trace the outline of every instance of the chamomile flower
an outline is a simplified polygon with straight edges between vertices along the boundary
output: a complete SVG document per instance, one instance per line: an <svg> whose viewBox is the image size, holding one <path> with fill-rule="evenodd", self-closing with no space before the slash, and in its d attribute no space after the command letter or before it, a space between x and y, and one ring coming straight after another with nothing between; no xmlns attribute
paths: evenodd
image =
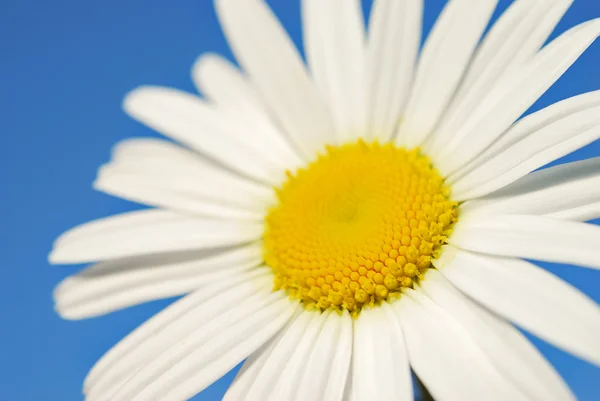
<svg viewBox="0 0 600 401"><path fill-rule="evenodd" d="M57 311L68 320L95 316L154 299L185 295L123 339L94 366L83 385L87 401L184 400L196 394L246 359L224 400L324 401L413 400L411 368L437 400L574 400L573 395L554 369L510 322L591 363L600 364L600 307L576 289L525 259L555 262L600 268L600 227L583 222L600 217L600 158L538 169L600 137L600 91L575 96L519 119L600 34L600 19L582 23L542 46L572 1L568 0L516 0L484 36L497 0L449 0L420 52L422 5L421 0L375 0L366 33L359 0L303 0L302 11L307 66L267 5L262 0L216 0L218 15L242 71L215 55L202 56L193 67L193 78L206 99L170 88L140 87L126 96L125 112L173 140L133 139L117 144L110 162L99 170L96 189L154 207L101 219L72 229L57 239L50 258L53 263L97 263L60 283L55 293Z"/></svg>

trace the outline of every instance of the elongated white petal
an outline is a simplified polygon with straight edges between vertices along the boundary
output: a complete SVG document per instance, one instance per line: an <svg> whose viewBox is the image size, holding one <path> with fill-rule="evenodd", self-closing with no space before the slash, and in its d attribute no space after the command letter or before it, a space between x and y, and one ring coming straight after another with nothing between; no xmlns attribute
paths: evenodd
<svg viewBox="0 0 600 401"><path fill-rule="evenodd" d="M313 342L309 344L313 354L315 353L314 349L320 341L325 332L318 339L313 337L317 333L310 329L323 324L331 326L333 323L322 322L321 312L302 311L297 319L286 328L277 343L273 346L269 356L262 364L259 372L254 376L254 380L248 384L244 392L237 391L238 398L228 398L238 400L257 400L278 399L278 387L282 381L289 381L290 377L284 373L293 359L292 357L301 341L307 336L313 338ZM337 347L337 343L324 351L327 353L323 356L330 369L321 373L326 376L330 373L330 379L323 390L323 394L313 399L336 400L341 400L344 384L347 374L347 369L349 358L349 352L331 352ZM341 339L339 346L343 349L351 347L347 336L351 336L351 324L346 319L346 333ZM305 366L299 366L305 373L311 375L311 379L317 379L314 369L310 369ZM330 314L328 319L341 319L334 314ZM287 369L287 373L291 373L292 379L297 374Z"/></svg>
<svg viewBox="0 0 600 401"><path fill-rule="evenodd" d="M228 312L221 321L213 323L207 331L212 332L211 337L206 337L206 331L198 332L173 347L135 373L115 395L114 400L143 400L164 399L181 400L188 399L205 388L235 366L267 341L280 330L294 313L298 305L288 299L286 293L273 293L258 302L248 299L248 304L238 306L247 313Z"/></svg>
<svg viewBox="0 0 600 401"><path fill-rule="evenodd" d="M584 221L591 218L600 217L600 214L591 216L585 213L581 213L587 206L600 205L600 158L593 158L587 160L564 164L548 168L531 173L498 191L491 193L485 197L465 202L461 207L461 214L465 215L486 214L522 214L545 215Z"/></svg>
<svg viewBox="0 0 600 401"><path fill-rule="evenodd" d="M440 146L440 153L432 153L436 159L436 165L445 176L469 162L496 140L520 116L566 71L600 34L600 18L578 25L556 39L522 67L500 79L483 100L479 99L475 108L471 108L467 120L444 141Z"/></svg>
<svg viewBox="0 0 600 401"><path fill-rule="evenodd" d="M126 213L92 221L76 227L61 235L55 242L53 250L49 257L51 263L81 263L168 252L184 251L231 246L253 241L261 237L262 223L192 217L165 210L152 209Z"/></svg>
<svg viewBox="0 0 600 401"><path fill-rule="evenodd" d="M595 219L600 218L600 203L595 203L586 205L550 214L550 216L555 218L573 220L586 221Z"/></svg>
<svg viewBox="0 0 600 401"><path fill-rule="evenodd" d="M494 157L506 151L523 139L532 134L577 113L596 108L600 105L600 91L594 91L571 97L553 104L539 111L529 115L520 120L495 142L478 156L454 173L447 177L447 181L451 183L457 182L460 179ZM573 119L571 124L576 124L577 119ZM499 172L504 173L506 169L503 169ZM556 125L553 129L561 126ZM564 126L568 129L568 125Z"/></svg>
<svg viewBox="0 0 600 401"><path fill-rule="evenodd" d="M423 8L423 0L376 0L373 5L370 17L366 61L366 75L365 82L367 86L369 121L369 131L367 135L383 141L389 140L393 134L401 119L409 96L420 45Z"/></svg>
<svg viewBox="0 0 600 401"><path fill-rule="evenodd" d="M548 37L573 0L553 0L549 1L527 0L518 0L513 3L492 27L477 50L470 66L449 108L440 125L425 148L427 152L439 158L444 154L446 145L453 140L456 135L464 133L461 129L474 115L474 110L481 109L480 105L487 102L494 89L505 88L506 84L503 80L508 74L524 68Z"/></svg>
<svg viewBox="0 0 600 401"><path fill-rule="evenodd" d="M363 309L359 318L354 321L354 334L352 368L352 380L354 396L357 400L386 400L413 401L413 389L407 352L401 327L391 307L385 302L371 310Z"/></svg>
<svg viewBox="0 0 600 401"><path fill-rule="evenodd" d="M257 243L244 247L229 249L218 253L205 251L188 252L174 254L145 256L137 258L115 260L97 264L63 280L54 291L55 308L62 317L70 319L78 319L92 317L151 300L181 295L217 281L231 278L261 264L262 260L262 246Z"/></svg>
<svg viewBox="0 0 600 401"><path fill-rule="evenodd" d="M163 140L145 138L122 141L113 149L113 160L99 170L94 186L98 190L120 197L146 204L198 215L261 220L268 205L273 201L274 195L272 190L258 183L229 172L191 151ZM215 187L214 182L219 182L219 188Z"/></svg>
<svg viewBox="0 0 600 401"><path fill-rule="evenodd" d="M176 302L150 319L124 338L101 358L91 370L84 384L84 391L89 398L96 399L112 394L135 373L137 368L143 366L153 358L157 358L162 352L185 337L197 328L211 327L215 319L219 319L230 310L236 310L237 305L256 294L269 295L268 285L272 278L268 269L258 269L248 273L239 275L226 282L222 281L196 291Z"/></svg>
<svg viewBox="0 0 600 401"><path fill-rule="evenodd" d="M400 299L392 304L402 327L408 351L411 367L436 400L525 400L524 395L503 376L497 370L464 328L438 305L433 302L419 291L406 290Z"/></svg>
<svg viewBox="0 0 600 401"><path fill-rule="evenodd" d="M305 330L301 339L296 346L293 353L285 366L280 373L279 377L274 386L266 401L293 400L298 391L298 387L310 355L331 312L332 311L326 311L322 313L316 313L312 318Z"/></svg>
<svg viewBox="0 0 600 401"><path fill-rule="evenodd" d="M248 357L238 372L234 380L227 390L222 401L242 401L247 399L246 396L247 392L265 364L269 359L271 353L285 332L285 328L284 328L268 342Z"/></svg>
<svg viewBox="0 0 600 401"><path fill-rule="evenodd" d="M195 190L195 183L191 182L189 177L182 176L156 175L152 176L150 171L128 171L125 166L109 164L101 168L93 185L95 189L118 197L150 206L159 207L199 216L209 216L228 219L261 220L264 216L264 211L250 211L234 206L219 203L213 200L196 197Z"/></svg>
<svg viewBox="0 0 600 401"><path fill-rule="evenodd" d="M280 378L280 373L287 363L296 346L303 336L306 329L317 312L313 312L303 311L294 322L290 324L281 338L273 348L268 359L264 363L260 371L239 400L264 400L269 397L276 381Z"/></svg>
<svg viewBox="0 0 600 401"><path fill-rule="evenodd" d="M451 106L451 114L457 113L459 109L468 108L467 104L476 107L477 99L485 96L500 76L520 67L540 49L564 14L573 2L573 0L515 0L494 24L486 35L476 52Z"/></svg>
<svg viewBox="0 0 600 401"><path fill-rule="evenodd" d="M429 297L454 318L471 336L501 373L507 377L532 400L576 400L568 387L552 367L541 355L529 341L512 326L499 318L478 306L449 283L439 271L431 269L426 273L426 279L421 281L421 287Z"/></svg>
<svg viewBox="0 0 600 401"><path fill-rule="evenodd" d="M255 382L257 378L264 368L267 363L271 361L271 356L274 350L283 338L289 336L288 331L292 325L297 324L298 317L307 311L300 308L296 314L297 316L290 319L285 327L270 340L246 359L232 383L228 388L222 401L252 401L249 391L252 387L256 387ZM275 379L281 374L277 371Z"/></svg>
<svg viewBox="0 0 600 401"><path fill-rule="evenodd" d="M253 84L268 108L276 117L292 140L307 157L312 158L327 144L335 144L335 135L330 112L307 73L302 60L292 42L267 5L261 0L216 0L217 13L230 45L240 64L248 74Z"/></svg>
<svg viewBox="0 0 600 401"><path fill-rule="evenodd" d="M139 365L119 384L111 398L115 400L156 399L152 394L163 399L187 399L213 382L270 339L286 322L291 317L298 304L289 301L285 295L280 293L270 294L256 294L246 298L244 302L231 309L223 311L204 327L198 327L198 323L181 336L179 341L162 337L162 341L168 345L159 345L159 351L153 348L149 351L152 356L143 365ZM94 393L90 392L88 396L92 399L100 399L110 393ZM195 320L203 320L196 315Z"/></svg>
<svg viewBox="0 0 600 401"><path fill-rule="evenodd" d="M336 351L330 364L326 372L325 387L321 393L323 399L335 401L342 401L345 395L346 384L350 377L350 369L352 352L353 334L353 329L352 320L349 313L344 310L341 316L341 325L335 338L335 343Z"/></svg>
<svg viewBox="0 0 600 401"><path fill-rule="evenodd" d="M498 147L477 165L473 165L471 170L463 174L452 175L447 179L452 186L453 198L463 200L477 198L504 187L540 167L600 138L600 90L554 105L518 122L501 140L505 138L503 147Z"/></svg>
<svg viewBox="0 0 600 401"><path fill-rule="evenodd" d="M243 122L248 135L254 138L257 142L266 144L266 148L271 150L271 159L284 169L293 169L301 166L303 162L280 127L275 122L256 90L245 76L227 60L217 55L211 54L200 56L192 68L192 76L199 90L227 113L229 117Z"/></svg>
<svg viewBox="0 0 600 401"><path fill-rule="evenodd" d="M248 179L226 170L193 152L175 144L164 140L149 138L135 138L119 142L113 149L111 162L100 170L100 176L105 170L112 170L115 174L133 176L141 181L148 182L159 187L166 192L177 192L196 199L205 200L222 205L235 207L252 212L263 213L266 207L274 202L275 198L273 188Z"/></svg>
<svg viewBox="0 0 600 401"><path fill-rule="evenodd" d="M351 373L348 378L348 380L346 384L346 388L344 391L344 396L343 401L356 401L356 398L354 394L354 388L352 382L352 378ZM352 366L351 369L352 371Z"/></svg>
<svg viewBox="0 0 600 401"><path fill-rule="evenodd" d="M451 244L466 250L494 255L526 258L544 261L573 264L585 267L600 268L600 227L592 224L568 221L542 216L518 215L488 215L461 219L456 225L448 241Z"/></svg>
<svg viewBox="0 0 600 401"><path fill-rule="evenodd" d="M424 46L416 72L414 84L408 104L404 114L404 119L398 131L397 143L408 146L413 147L420 145L430 133L447 107L470 61L471 57L496 6L498 0L451 0L443 10Z"/></svg>
<svg viewBox="0 0 600 401"><path fill-rule="evenodd" d="M333 116L338 138L343 142L353 140L365 134L367 120L365 74L365 29L360 0L302 0L302 7L304 42L307 59L314 81L328 103Z"/></svg>
<svg viewBox="0 0 600 401"><path fill-rule="evenodd" d="M352 349L352 320L347 310L343 310L341 314L334 312L330 313L317 340L314 344L304 368L304 373L298 387L297 392L294 397L294 401L313 400L322 400L341 401L348 376Z"/></svg>
<svg viewBox="0 0 600 401"><path fill-rule="evenodd" d="M443 249L442 258L433 262L445 277L464 293L486 307L549 342L595 364L600 365L600 308L596 304L577 289L541 268L522 260L481 255L448 246Z"/></svg>
<svg viewBox="0 0 600 401"><path fill-rule="evenodd" d="M275 149L269 148L252 136L242 123L215 109L196 96L170 88L146 86L135 89L127 95L123 104L125 111L134 118L147 125L239 173L273 184L278 184L282 176L282 171L271 159Z"/></svg>

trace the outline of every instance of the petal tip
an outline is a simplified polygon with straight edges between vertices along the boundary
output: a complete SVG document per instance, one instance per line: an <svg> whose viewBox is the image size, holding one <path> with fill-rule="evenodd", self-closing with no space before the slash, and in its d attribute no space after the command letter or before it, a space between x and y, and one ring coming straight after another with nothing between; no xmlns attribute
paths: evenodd
<svg viewBox="0 0 600 401"><path fill-rule="evenodd" d="M152 91L153 87L148 85L142 85L128 92L124 97L122 101L122 109L128 114L132 114L132 112L136 107L136 106L145 95Z"/></svg>
<svg viewBox="0 0 600 401"><path fill-rule="evenodd" d="M55 240L55 244L53 248L48 255L47 259L49 264L53 265L62 264L60 260L58 249L56 247L57 242L59 241L61 237L59 237Z"/></svg>

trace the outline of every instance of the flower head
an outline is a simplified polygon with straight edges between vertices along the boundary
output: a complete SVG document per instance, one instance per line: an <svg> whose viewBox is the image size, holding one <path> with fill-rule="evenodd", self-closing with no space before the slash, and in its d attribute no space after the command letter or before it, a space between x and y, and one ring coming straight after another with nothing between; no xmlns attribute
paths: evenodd
<svg viewBox="0 0 600 401"><path fill-rule="evenodd" d="M519 119L600 34L600 19L580 24L543 47L571 0L516 0L484 36L497 0L449 0L420 52L422 2L418 0L375 0L366 34L359 0L302 0L306 65L267 5L262 0L215 0L219 18L243 72L217 56L202 56L193 67L194 79L207 100L172 89L144 86L128 94L123 105L128 114L174 140L134 139L117 144L111 162L99 169L96 189L153 207L94 221L68 231L57 240L50 258L53 263L98 262L61 283L55 293L58 313L72 319L94 316L153 299L187 294L123 339L93 367L84 385L87 400L184 400L198 393L247 357L225 400L412 400L411 368L437 400L574 400L569 388L511 322L594 364L600 364L600 312L597 305L577 290L525 259L564 263L600 268L600 227L582 222L600 217L600 159L592 159L534 171L600 137L600 91L576 96Z"/></svg>

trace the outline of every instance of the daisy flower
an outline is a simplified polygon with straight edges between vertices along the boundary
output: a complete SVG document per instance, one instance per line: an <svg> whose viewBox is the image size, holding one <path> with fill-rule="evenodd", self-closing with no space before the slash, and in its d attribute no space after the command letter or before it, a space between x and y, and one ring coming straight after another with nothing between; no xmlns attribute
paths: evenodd
<svg viewBox="0 0 600 401"><path fill-rule="evenodd" d="M314 401L413 400L411 369L437 400L574 400L573 393L534 347L512 323L593 364L600 364L600 308L580 291L526 260L537 260L600 268L600 228L585 221L600 217L600 158L537 169L600 138L600 91L575 96L519 119L600 34L600 19L578 25L543 46L572 0L516 0L484 36L497 0L449 0L421 50L421 0L376 0L366 30L359 0L302 0L306 64L268 6L262 0L215 0L220 21L242 71L216 55L202 56L193 66L193 78L205 99L175 89L145 86L130 92L123 101L126 113L173 140L131 139L116 145L111 161L99 170L95 189L154 207L101 219L74 228L57 239L49 259L54 263L97 263L62 282L55 291L56 310L68 320L94 316L155 299L187 294L124 338L94 366L83 385L87 401L186 400L199 392L246 359L224 400Z"/></svg>

